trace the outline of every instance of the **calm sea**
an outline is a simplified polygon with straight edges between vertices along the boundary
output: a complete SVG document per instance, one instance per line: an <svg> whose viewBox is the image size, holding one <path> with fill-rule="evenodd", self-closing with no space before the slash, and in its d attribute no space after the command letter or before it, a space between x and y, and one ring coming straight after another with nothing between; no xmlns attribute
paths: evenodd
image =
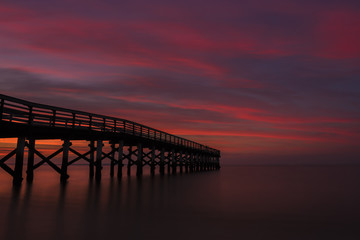
<svg viewBox="0 0 360 240"><path fill-rule="evenodd" d="M88 180L87 166L71 166L69 172L71 177L66 185L59 184L59 176L48 167L42 167L36 170L34 183L29 185L24 181L20 189L12 187L11 178L0 169L0 239L178 239L287 239L291 240L328 239L360 239L360 166L225 166L219 171L190 174L158 176L153 177L146 175L140 179L124 176L121 182L109 178L108 170L105 166L102 182L98 183Z"/></svg>

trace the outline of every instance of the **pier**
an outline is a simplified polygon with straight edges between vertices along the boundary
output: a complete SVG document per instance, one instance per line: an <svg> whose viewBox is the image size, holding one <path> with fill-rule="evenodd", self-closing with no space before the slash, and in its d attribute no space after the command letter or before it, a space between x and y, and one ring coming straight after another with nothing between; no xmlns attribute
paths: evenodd
<svg viewBox="0 0 360 240"><path fill-rule="evenodd" d="M122 167L127 167L127 175L131 175L131 166L136 167L136 176L142 176L145 165L149 167L152 175L157 171L160 175L187 172L194 172L216 170L220 170L220 151L190 140L186 139L128 120L91 113L35 103L0 94L0 138L17 138L17 143L15 148L0 159L0 167L12 177L15 184L23 182L23 170L26 166L26 178L29 182L33 181L35 170L46 163L59 174L61 182L66 182L69 177L68 168L73 164L79 161L85 161L89 166L89 178L101 179L103 164L107 161L110 165L110 176L122 179ZM57 139L62 141L62 145L56 151L46 156L36 146L37 140ZM81 154L71 143L76 140L87 141L88 151ZM13 158L15 162L14 167L6 162ZM54 162L55 157L61 157L61 164ZM25 151L27 151L27 161L25 161ZM77 157L71 159L69 153Z"/></svg>

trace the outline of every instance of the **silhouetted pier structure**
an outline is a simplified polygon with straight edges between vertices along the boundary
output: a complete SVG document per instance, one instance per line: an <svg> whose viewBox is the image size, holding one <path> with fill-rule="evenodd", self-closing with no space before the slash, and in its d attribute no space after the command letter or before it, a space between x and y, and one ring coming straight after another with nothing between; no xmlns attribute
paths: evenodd
<svg viewBox="0 0 360 240"><path fill-rule="evenodd" d="M127 174L131 175L131 166L136 166L136 175L141 176L145 165L150 166L150 173L154 174L157 166L161 175L165 174L165 168L168 173L184 172L192 172L214 170L220 169L220 151L186 139L140 124L127 120L79 111L30 102L0 94L0 138L17 138L17 147L0 159L0 167L12 176L14 183L19 183L23 180L24 152L27 147L27 180L32 182L34 175L34 170L46 163L60 174L60 180L64 182L68 179L68 167L78 161L85 160L89 165L89 174L91 178L101 179L103 160L110 160L110 176L113 177L117 165L117 178L122 178L122 167L127 167ZM36 140L60 139L64 142L58 150L47 156L40 152L36 147ZM81 153L72 147L71 140L87 140L89 148L86 153ZM54 163L53 158L62 154L61 165ZM10 166L5 162L14 157L15 161L14 168ZM109 152L104 152L104 146L107 142L111 148ZM70 151L77 157L70 159L69 155Z"/></svg>

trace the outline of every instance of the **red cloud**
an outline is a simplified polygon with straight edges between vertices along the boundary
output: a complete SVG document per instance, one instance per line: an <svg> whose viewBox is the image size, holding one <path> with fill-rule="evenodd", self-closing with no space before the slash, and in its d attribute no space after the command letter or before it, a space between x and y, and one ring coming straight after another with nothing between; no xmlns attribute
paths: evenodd
<svg viewBox="0 0 360 240"><path fill-rule="evenodd" d="M360 33L359 29L360 23L360 12L349 10L341 9L337 10L323 12L320 16L320 20L316 26L316 34L317 38L316 40L318 44L316 52L322 56L330 58L358 58L360 55Z"/></svg>

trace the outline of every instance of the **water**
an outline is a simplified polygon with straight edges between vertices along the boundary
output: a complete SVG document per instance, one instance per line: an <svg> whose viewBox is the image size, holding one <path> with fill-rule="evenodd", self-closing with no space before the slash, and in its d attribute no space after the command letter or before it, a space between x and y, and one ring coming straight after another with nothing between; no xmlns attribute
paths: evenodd
<svg viewBox="0 0 360 240"><path fill-rule="evenodd" d="M123 177L122 182L108 178L108 169L104 169L103 178L100 184L88 180L87 166L71 166L69 172L71 176L67 185L59 185L59 176L49 167L42 167L36 170L34 183L30 186L24 182L20 188L12 188L11 179L4 171L0 170L0 239L104 239L108 238L127 239L281 239L343 239L360 239L360 229L356 229L360 222L360 167L352 166L271 166L224 167L219 171L171 176L144 176L141 180L134 177Z"/></svg>

